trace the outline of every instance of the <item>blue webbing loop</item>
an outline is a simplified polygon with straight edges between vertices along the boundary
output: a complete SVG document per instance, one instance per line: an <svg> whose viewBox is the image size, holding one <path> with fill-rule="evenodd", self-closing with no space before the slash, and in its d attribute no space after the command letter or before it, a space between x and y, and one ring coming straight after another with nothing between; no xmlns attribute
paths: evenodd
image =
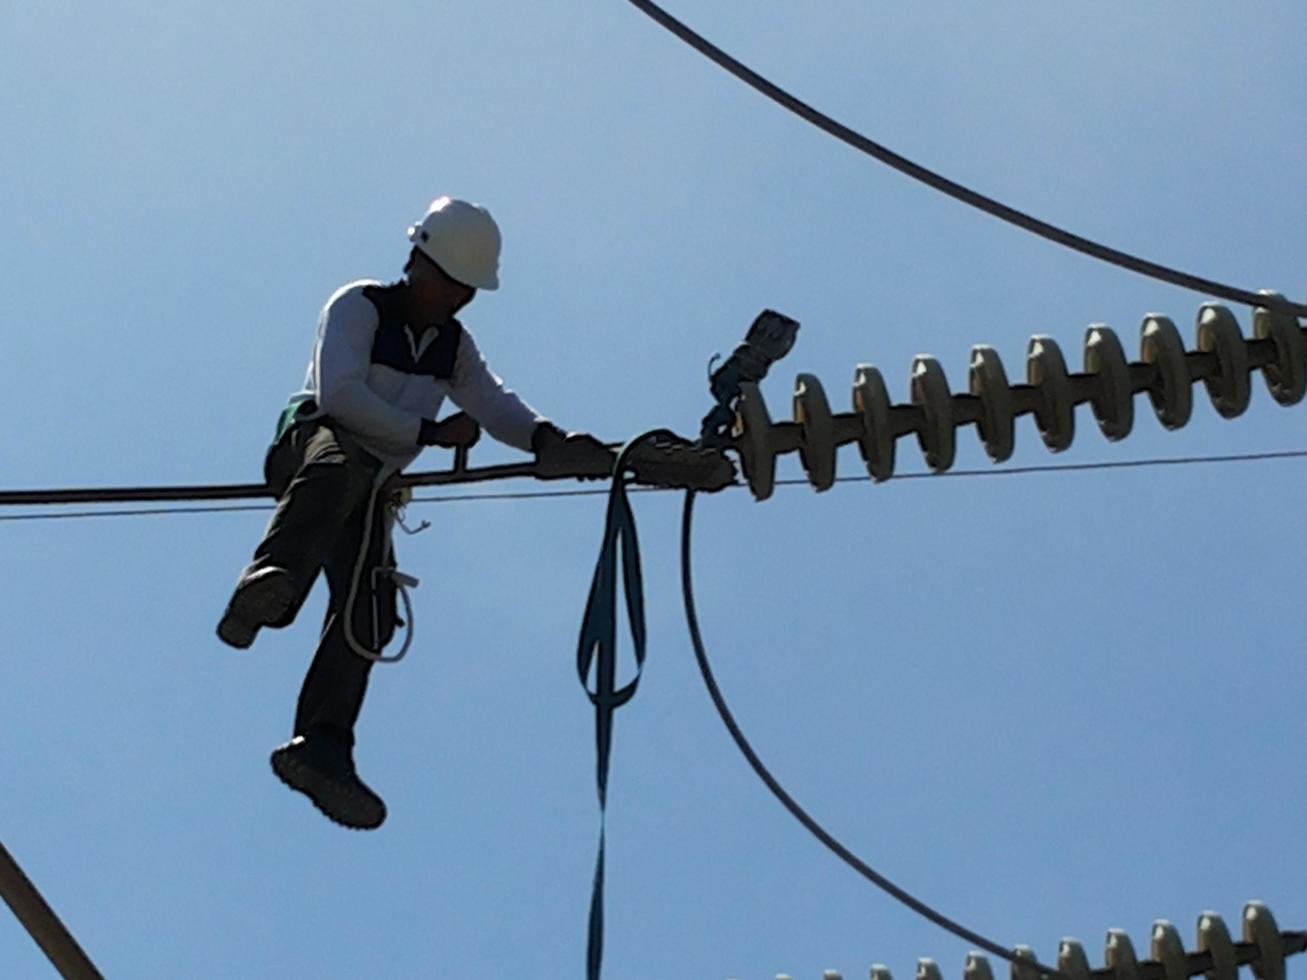
<svg viewBox="0 0 1307 980"><path fill-rule="evenodd" d="M613 712L632 698L638 686L646 655L646 634L642 578L635 522L628 498L626 474L628 456L634 447L652 437L673 435L666 430L654 430L626 443L615 461L604 534L581 627L577 656L577 671L583 686L596 711L596 772L600 817L599 842L592 889L587 950L587 980L599 980L602 962L604 909L605 825L608 775L611 752ZM617 566L619 549L621 553L622 580L636 668L634 678L617 688ZM590 687L589 676L593 667L595 678L593 691Z"/></svg>

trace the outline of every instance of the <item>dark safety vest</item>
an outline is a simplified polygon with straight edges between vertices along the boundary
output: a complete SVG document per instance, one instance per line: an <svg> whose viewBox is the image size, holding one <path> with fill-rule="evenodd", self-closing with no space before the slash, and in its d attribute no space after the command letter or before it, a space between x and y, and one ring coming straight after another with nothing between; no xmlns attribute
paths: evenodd
<svg viewBox="0 0 1307 980"><path fill-rule="evenodd" d="M436 337L419 355L418 346L419 334L414 332L406 319L405 283L401 281L387 285L367 285L361 291L377 310L378 324L373 341L370 358L372 364L381 365L406 374L429 377L435 380L449 381L452 377L463 332L462 324L454 318L440 328ZM274 444L295 421L316 418L320 413L316 400L310 398L293 401L283 410L279 418L274 438Z"/></svg>
<svg viewBox="0 0 1307 980"><path fill-rule="evenodd" d="M406 309L405 296L406 285L403 281L385 286L365 286L361 292L378 310L379 323L373 342L370 361L407 374L426 376L446 381L452 377L463 329L459 320L453 319L441 327L435 340L418 356L417 351L418 334L413 331L405 316Z"/></svg>

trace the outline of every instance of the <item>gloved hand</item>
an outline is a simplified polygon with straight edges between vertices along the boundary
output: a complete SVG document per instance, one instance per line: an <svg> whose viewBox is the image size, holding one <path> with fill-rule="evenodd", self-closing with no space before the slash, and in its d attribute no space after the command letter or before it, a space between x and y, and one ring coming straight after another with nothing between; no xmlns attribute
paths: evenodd
<svg viewBox="0 0 1307 980"><path fill-rule="evenodd" d="M541 423L533 435L532 446L537 458L537 475L545 479L575 478L586 479L603 479L611 476L616 454L593 435L581 432L568 433L551 423Z"/></svg>
<svg viewBox="0 0 1307 980"><path fill-rule="evenodd" d="M447 448L467 448L473 446L479 439L481 430L477 423L466 413L459 412L438 422L430 419L422 419L419 431L418 444L422 446L437 446Z"/></svg>

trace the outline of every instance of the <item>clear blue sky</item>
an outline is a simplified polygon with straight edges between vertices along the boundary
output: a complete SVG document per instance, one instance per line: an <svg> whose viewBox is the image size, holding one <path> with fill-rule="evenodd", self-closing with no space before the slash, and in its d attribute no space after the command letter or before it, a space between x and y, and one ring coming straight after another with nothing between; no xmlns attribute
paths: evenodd
<svg viewBox="0 0 1307 980"><path fill-rule="evenodd" d="M486 203L506 234L501 292L480 296L465 317L497 372L559 422L617 440L657 424L693 432L706 406L705 365L769 305L804 322L798 346L764 386L774 417L786 417L793 374L813 371L842 410L857 362L878 364L901 402L913 354L934 352L960 390L973 343L992 343L1018 378L1030 333L1051 333L1077 369L1085 325L1109 322L1133 355L1146 312L1171 314L1190 344L1200 296L1094 264L940 198L810 129L703 61L625 3L234 3L0 4L0 269L5 487L252 481L283 398L300 383L321 302L344 281L399 273L406 225L446 191ZM1299 520L1307 463L1277 463L782 490L763 505L737 490L701 502L696 548L701 618L726 693L765 760L835 833L882 871L977 929L1052 957L1062 935L1081 937L1098 963L1105 929L1125 927L1143 950L1152 919L1170 917L1192 945L1196 915L1216 909L1236 928L1244 900L1265 899L1286 928L1307 926L1303 680ZM265 522L264 513L0 524L5 554L0 835L111 978L577 977L583 972L585 916L597 827L591 713L573 673L575 636L601 528L602 498L415 507L433 529L399 543L403 567L419 578L416 648L401 666L376 670L360 728L359 767L391 806L386 827L368 836L338 830L272 777L266 755L286 735L325 599L319 591L295 625L238 654L217 642L212 627ZM682 0L672 10L798 94L919 161L1048 220L1197 273L1304 298L1307 130L1301 55L1307 12L1301 3L799 3ZM651 656L640 696L618 715L611 790L607 977L816 977L829 966L856 977L877 961L908 977L922 955L959 977L967 947L889 902L829 856L774 804L728 742L695 673L678 600L675 496L637 498L649 588ZM1134 435L1109 445L1083 408L1068 462L1305 448L1306 406L1276 407L1259 379L1246 416L1222 422L1199 392L1191 425L1165 433L1140 398ZM11 916L0 915L0 974L22 980L53 975ZM1015 465L1049 461L1030 420L1021 421ZM959 467L989 466L970 430L960 435ZM920 453L903 441L900 469L921 472ZM505 447L478 447L479 462L519 458ZM862 473L856 453L842 451L840 474Z"/></svg>

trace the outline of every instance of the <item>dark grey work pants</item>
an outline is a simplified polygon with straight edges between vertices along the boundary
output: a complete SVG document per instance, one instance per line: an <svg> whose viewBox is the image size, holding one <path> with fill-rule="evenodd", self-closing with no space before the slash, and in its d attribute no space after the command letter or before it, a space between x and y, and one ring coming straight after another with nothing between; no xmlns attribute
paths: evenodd
<svg viewBox="0 0 1307 980"><path fill-rule="evenodd" d="M372 507L368 552L362 560L353 610L346 608L381 463L329 418L295 423L267 453L264 477L280 501L245 575L271 566L286 570L299 593L281 627L292 621L321 570L325 571L331 595L317 649L301 689L294 726L295 735L307 735L312 728L327 728L352 744L354 729L373 662L352 651L345 637L345 616L352 616L354 639L371 650L376 636L379 650L391 639L397 621L394 584L388 576L373 576L376 567L394 564L381 494Z"/></svg>

